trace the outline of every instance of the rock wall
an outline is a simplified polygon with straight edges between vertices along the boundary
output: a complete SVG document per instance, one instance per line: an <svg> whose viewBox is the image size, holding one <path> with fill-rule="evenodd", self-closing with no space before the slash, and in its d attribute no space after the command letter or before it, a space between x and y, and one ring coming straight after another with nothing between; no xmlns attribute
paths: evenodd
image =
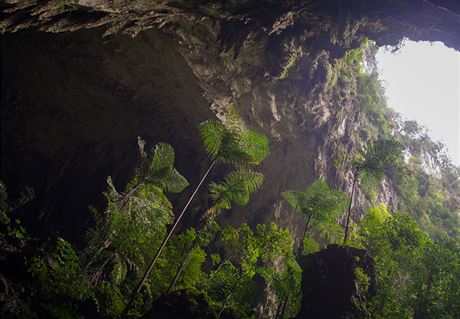
<svg viewBox="0 0 460 319"><path fill-rule="evenodd" d="M352 134L364 123L359 116L359 107L347 100L342 110L326 88L328 64L343 56L345 51L357 47L366 36L380 44L396 44L403 37L419 40L441 40L453 48L460 49L460 19L450 1L350 1L345 4L341 1L256 1L242 2L188 1L184 2L164 1L21 1L9 0L1 3L2 60L2 178L16 190L30 183L47 210L33 215L47 225L54 225L76 242L87 225L86 209L89 204L102 205L105 176L112 175L117 185L122 188L136 163L135 141L138 135L145 137L152 143L163 141L171 143L177 151L178 168L193 184L207 164L196 127L199 122L214 117L225 119L230 112L237 110L245 125L267 135L271 144L271 154L259 168L266 177L265 183L248 206L228 212L222 217L226 223L277 221L300 236L304 221L290 210L280 199L281 192L288 189L303 189L316 178L323 178L339 190L350 191L352 175L350 169L334 167L334 158L341 149L350 155L360 146ZM398 203L390 183L384 182L377 198L394 207ZM363 210L364 191L358 191L357 210ZM207 203L205 195L194 204L195 212ZM175 207L180 207L186 197L185 193L175 199ZM216 177L226 168L215 171Z"/></svg>

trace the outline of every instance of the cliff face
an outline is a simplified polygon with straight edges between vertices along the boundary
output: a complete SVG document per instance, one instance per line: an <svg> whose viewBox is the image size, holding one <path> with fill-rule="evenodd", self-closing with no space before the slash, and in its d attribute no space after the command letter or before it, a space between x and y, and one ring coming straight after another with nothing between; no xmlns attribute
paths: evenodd
<svg viewBox="0 0 460 319"><path fill-rule="evenodd" d="M1 4L2 59L2 178L16 190L29 182L49 211L36 216L57 225L60 230L76 241L87 225L82 215L89 204L100 204L106 176L112 175L116 183L122 187L136 163L136 136L142 136L152 143L164 141L172 144L177 151L178 167L193 185L206 164L197 129L198 123L214 116L223 119L236 110L246 126L269 136L272 154L260 166L266 182L247 207L236 209L222 217L229 223L276 221L300 235L303 223L280 199L281 192L288 189L303 189L316 178L324 178L339 190L350 191L352 175L350 167L335 165L340 154L351 154L360 147L360 140L354 137L367 122L349 96L339 101L327 86L330 66L348 50L358 47L366 36L380 44L397 44L404 36L416 40L440 40L452 48L460 49L460 18L454 1L348 1L287 1L280 5L277 1L232 2L190 1L179 3L172 1L26 1L9 0ZM390 182L384 180L377 195L379 200L395 207L398 203ZM357 197L358 211L363 209L364 192L360 190ZM176 199L176 208L184 202L184 196ZM203 204L196 200L195 211Z"/></svg>

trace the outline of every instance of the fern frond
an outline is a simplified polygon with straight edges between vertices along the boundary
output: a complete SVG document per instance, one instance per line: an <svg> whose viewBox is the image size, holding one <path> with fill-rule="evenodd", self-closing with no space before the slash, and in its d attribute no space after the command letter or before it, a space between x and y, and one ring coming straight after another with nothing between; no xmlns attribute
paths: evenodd
<svg viewBox="0 0 460 319"><path fill-rule="evenodd" d="M360 151L352 164L362 173L367 176L380 181L384 175L384 170L396 168L399 162L402 158L402 153L403 147L398 141L391 139L380 139L369 143L366 149Z"/></svg>
<svg viewBox="0 0 460 319"><path fill-rule="evenodd" d="M226 130L223 124L219 122L215 121L208 121L201 123L199 128L200 132L205 148L205 149L208 154L212 159L216 159L216 158L221 150L222 143Z"/></svg>
<svg viewBox="0 0 460 319"><path fill-rule="evenodd" d="M240 137L237 132L230 131L226 131L223 137L222 142L221 149L217 158L221 163L237 165L250 162L250 155L242 149L240 141Z"/></svg>
<svg viewBox="0 0 460 319"><path fill-rule="evenodd" d="M200 125L200 133L207 153L213 160L217 160L222 163L238 165L243 163L258 164L269 154L269 147L268 140L264 135L248 130L237 130L228 128L223 124L217 121L206 121Z"/></svg>
<svg viewBox="0 0 460 319"><path fill-rule="evenodd" d="M266 136L250 130L240 132L240 146L243 151L249 156L249 163L258 164L269 155L269 142Z"/></svg>
<svg viewBox="0 0 460 319"><path fill-rule="evenodd" d="M257 172L255 172L249 169L239 169L229 173L220 184L211 183L210 188L210 197L213 202L212 210L231 209L231 201L239 205L244 205L248 203L250 198L250 195L259 188L263 181L263 175Z"/></svg>
<svg viewBox="0 0 460 319"><path fill-rule="evenodd" d="M304 193L296 191L286 191L282 193L282 196L295 211L301 213L304 205Z"/></svg>

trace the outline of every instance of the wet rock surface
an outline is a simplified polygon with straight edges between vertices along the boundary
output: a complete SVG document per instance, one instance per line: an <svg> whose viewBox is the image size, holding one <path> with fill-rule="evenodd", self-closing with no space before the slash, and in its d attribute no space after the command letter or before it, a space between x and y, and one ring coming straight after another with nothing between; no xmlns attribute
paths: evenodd
<svg viewBox="0 0 460 319"><path fill-rule="evenodd" d="M350 247L344 247L331 244L328 248L317 253L303 257L301 261L301 266L303 270L302 281L302 306L297 318L350 318L348 317L365 318L367 314L365 310L366 302L370 300L375 294L376 285L373 259L363 250Z"/></svg>

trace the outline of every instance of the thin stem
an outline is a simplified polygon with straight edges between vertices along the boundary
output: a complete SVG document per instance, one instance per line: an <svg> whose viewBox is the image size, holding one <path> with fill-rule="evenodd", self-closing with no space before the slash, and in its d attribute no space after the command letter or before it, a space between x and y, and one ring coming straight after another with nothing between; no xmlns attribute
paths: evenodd
<svg viewBox="0 0 460 319"><path fill-rule="evenodd" d="M303 235L301 239L301 241L299 249L297 253L297 258L300 258L302 251L303 245L303 241L305 238L307 234L308 229L313 213L310 213L308 216L307 221Z"/></svg>
<svg viewBox="0 0 460 319"><path fill-rule="evenodd" d="M279 317L283 302L284 301L280 301L280 302L277 307L276 313L274 319L278 319Z"/></svg>
<svg viewBox="0 0 460 319"><path fill-rule="evenodd" d="M208 175L216 164L216 160L213 161L201 179L185 206L173 225L171 229L166 237L163 241L155 255L152 260L148 268L145 272L141 281L137 287L133 292L123 312L123 316L125 317L134 300L136 296L140 291L159 257L176 228L183 216L185 212Z"/></svg>
<svg viewBox="0 0 460 319"><path fill-rule="evenodd" d="M286 307L288 300L288 296L286 296L284 300L283 305L281 312L280 319L283 319L285 314Z"/></svg>
<svg viewBox="0 0 460 319"><path fill-rule="evenodd" d="M238 286L241 281L245 276L243 275L241 275L238 279L237 281L231 289L224 300L224 301L218 314L217 319L219 319L221 315L224 310L227 303L230 297L234 291Z"/></svg>
<svg viewBox="0 0 460 319"><path fill-rule="evenodd" d="M355 174L354 172L353 183L350 197L350 201L347 215L345 229L344 240L343 244L345 245L347 241L348 237L349 227L349 225L351 214L352 205L354 196L355 188L356 183L359 171L359 169L356 169Z"/></svg>
<svg viewBox="0 0 460 319"><path fill-rule="evenodd" d="M180 275L185 267L186 263L191 255L192 252L194 248L198 245L199 239L200 234L198 234L194 241L188 250L182 261L182 262L174 277L169 286L167 292L167 294L169 294L176 283Z"/></svg>

